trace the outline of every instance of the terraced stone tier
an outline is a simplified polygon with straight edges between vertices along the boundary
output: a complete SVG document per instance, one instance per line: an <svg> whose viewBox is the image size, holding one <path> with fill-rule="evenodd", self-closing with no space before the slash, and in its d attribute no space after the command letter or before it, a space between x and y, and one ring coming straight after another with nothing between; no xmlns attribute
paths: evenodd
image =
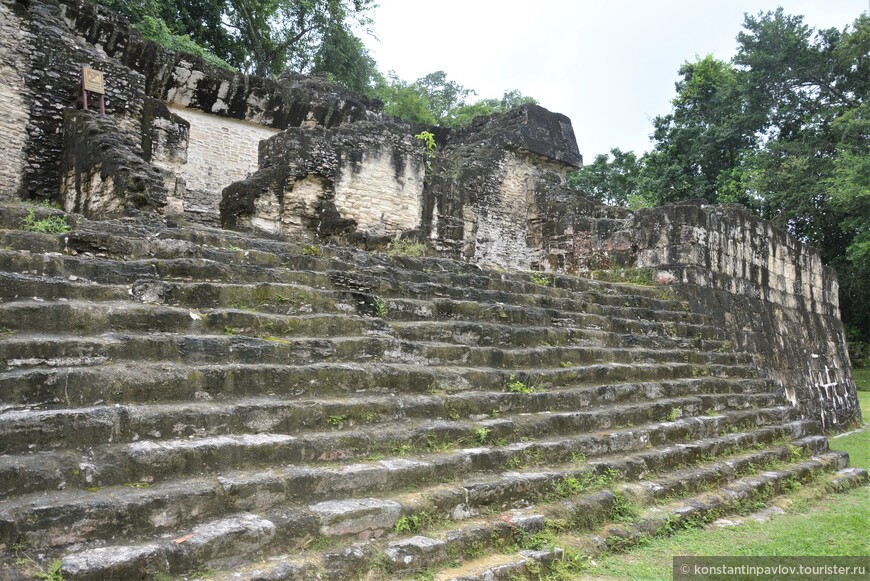
<svg viewBox="0 0 870 581"><path fill-rule="evenodd" d="M572 278L486 271L444 259L384 255L333 247L306 246L206 228L169 228L155 220L76 221L74 230L57 236L16 230L29 209L8 204L0 216L0 310L0 578L24 579L59 557L65 579L151 579L208 570L217 579L303 579L410 578L420 571L439 572L437 578L493 579L547 567L561 553L539 546L506 556L503 549L549 526L571 527L589 553L628 546L645 534L665 531L776 493L795 480L830 477L834 488L846 489L866 480L866 473L845 468L846 457L831 453L817 423L800 418L772 383L758 378L751 355L734 351L730 339L704 315L691 313L677 289L611 284ZM626 502L638 512L630 526L617 520Z"/></svg>

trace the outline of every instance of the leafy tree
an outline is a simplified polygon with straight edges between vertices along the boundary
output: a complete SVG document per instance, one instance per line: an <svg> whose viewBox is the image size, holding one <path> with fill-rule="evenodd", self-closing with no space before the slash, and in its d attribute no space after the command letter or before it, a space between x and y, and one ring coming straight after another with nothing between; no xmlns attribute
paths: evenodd
<svg viewBox="0 0 870 581"><path fill-rule="evenodd" d="M645 176L660 203L695 198L705 198L712 202L719 201L721 190L728 189L732 198L740 188L730 183L736 176L731 174L741 161L741 153L755 144L755 119L744 105L744 86L740 83L740 73L729 63L708 56L693 63L685 62L678 72L683 77L676 85L677 95L673 101L673 111L668 115L656 117L654 123L655 154L647 159Z"/></svg>
<svg viewBox="0 0 870 581"><path fill-rule="evenodd" d="M382 78L378 84L375 94L384 102L384 109L387 114L413 122L450 127L459 127L467 125L476 117L507 111L524 104L538 104L535 99L525 96L518 90L505 91L501 99L485 99L466 105L465 100L476 92L448 79L444 71L436 71L418 79L411 84L400 79L392 70L386 78Z"/></svg>
<svg viewBox="0 0 870 581"><path fill-rule="evenodd" d="M392 70L386 77L380 79L375 90L375 95L383 101L386 114L412 122L433 125L437 123L429 100L421 89L414 84L410 84L400 79Z"/></svg>
<svg viewBox="0 0 870 581"><path fill-rule="evenodd" d="M641 161L633 152L624 152L618 148L612 148L609 154L598 154L592 163L575 172L568 175L568 185L582 192L588 196L610 205L627 206L630 199L635 201L638 196L642 197L640 190L640 175L643 167Z"/></svg>
<svg viewBox="0 0 870 581"><path fill-rule="evenodd" d="M99 0L104 4L126 15L135 25L149 17L162 21L173 34L189 36L191 40L243 72L268 77L287 69L303 73L316 71L332 73L337 80L358 88L370 85L373 69L372 62L364 46L352 32L352 26L359 25L365 28L370 22L368 15L375 5L373 0L131 0Z"/></svg>
<svg viewBox="0 0 870 581"><path fill-rule="evenodd" d="M501 99L483 99L470 104L462 104L453 108L443 121L444 125L451 127L458 127L470 124L475 117L484 116L505 112L525 104L538 104L537 100L531 97L525 96L518 90L505 91Z"/></svg>
<svg viewBox="0 0 870 581"><path fill-rule="evenodd" d="M375 88L375 84L380 76L375 62L368 53L361 40L344 29L334 29L326 33L320 46L314 57L314 62L311 73L328 73L334 81L357 93L365 95L373 95Z"/></svg>

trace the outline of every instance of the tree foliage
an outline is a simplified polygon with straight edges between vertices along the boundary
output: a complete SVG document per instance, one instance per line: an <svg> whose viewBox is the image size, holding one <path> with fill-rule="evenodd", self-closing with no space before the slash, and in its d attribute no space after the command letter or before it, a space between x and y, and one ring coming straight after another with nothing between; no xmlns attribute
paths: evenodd
<svg viewBox="0 0 870 581"><path fill-rule="evenodd" d="M538 104L535 99L524 95L518 90L505 91L501 99L487 98L468 104L465 99L476 94L474 90L468 89L456 82L449 79L444 71L436 71L418 79L412 83L404 82L392 70L386 78L382 78L374 94L384 102L384 109L387 114L412 122L451 127L460 127L470 124L475 117L507 111L525 104Z"/></svg>
<svg viewBox="0 0 870 581"><path fill-rule="evenodd" d="M375 5L372 0L100 0L106 5L124 14L136 25L148 19L162 22L175 36L186 37L204 49L243 72L267 77L276 75L286 69L301 73L322 72L330 73L338 81L359 92L370 92L377 69L362 42L351 30L355 27L365 28L370 23L369 14Z"/></svg>

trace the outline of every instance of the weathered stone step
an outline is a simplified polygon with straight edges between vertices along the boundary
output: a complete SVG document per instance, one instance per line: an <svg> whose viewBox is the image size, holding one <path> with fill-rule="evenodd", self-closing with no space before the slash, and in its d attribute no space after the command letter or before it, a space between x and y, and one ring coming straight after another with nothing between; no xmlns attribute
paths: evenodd
<svg viewBox="0 0 870 581"><path fill-rule="evenodd" d="M569 552L557 545L538 550L521 550L514 555L495 554L491 557L471 558L459 565L443 569L436 573L426 573L435 581L484 581L521 579L550 574L560 567L563 575L565 570L564 563L575 557L583 559L611 550L618 551L638 543L650 536L667 535L684 526L696 526L698 522L710 521L717 512L735 512L740 510L740 499L723 508L717 507L705 512L698 511L697 501L687 500L684 504L672 506L663 527L660 520L652 519L644 521L644 531L632 540L617 535L596 539L586 539L578 552L577 547L564 546L573 549ZM419 536L412 539L397 542L392 550L387 549L386 556L395 555L410 561L422 561L421 557L438 553L433 548L441 548L434 539ZM233 574L232 579L239 580L268 579L271 574L279 569L305 571L287 555L283 559L267 561L256 566L248 566ZM818 471L811 476L822 481L840 480L844 483L843 492L866 483L867 478L866 471L852 472L856 469L842 469L830 475ZM766 489L746 488L747 496L757 503L769 498L770 490L775 490L775 483L768 480ZM229 574L219 572L215 578L218 581L230 580ZM527 538L539 530L542 524L521 534ZM782 490L786 492L792 480L787 480ZM567 540L574 544L579 541L568 536ZM582 561L575 571L583 571ZM395 579L406 577L398 574ZM605 546L609 539L611 547ZM727 491L733 497L734 491ZM692 512L690 518L684 515ZM257 570L256 574L248 573Z"/></svg>
<svg viewBox="0 0 870 581"><path fill-rule="evenodd" d="M400 348L412 358L419 358L438 364L457 364L479 367L507 368L511 369L559 367L568 368L573 366L607 362L618 363L683 361L687 363L729 365L749 365L753 362L750 354L740 353L703 352L692 349L656 349L613 347L569 346L552 346L517 348L485 347L430 342L424 343L403 342Z"/></svg>
<svg viewBox="0 0 870 581"><path fill-rule="evenodd" d="M623 549L653 534L666 534L705 514L726 514L739 509L744 503L767 498L788 488L790 481L802 481L818 477L843 464L843 453L825 453L803 462L789 465L777 472L770 471L733 480L742 471L735 471L733 463L722 472L708 468L694 471L695 488L704 490L704 474L713 474L721 489L680 500L664 507L655 507L631 525L607 524L594 535L575 536L579 533L620 516L627 502L621 490L616 493L606 490L559 502L509 512L494 520L478 520L446 532L438 532L418 539L428 539L428 545L439 544L446 552L426 551L413 551L414 546L422 541L399 540L388 544L385 551L380 545L368 548L369 557L387 561L391 572L410 576L413 572L469 558L473 559L482 552L494 552L507 545L528 543L533 535L548 528L555 528L572 541L573 549L587 555L595 555L603 551ZM327 553L325 561L333 560L332 568L346 574L353 573L356 563L334 552ZM469 567L444 569L436 579L490 578L473 575L467 577ZM739 463L752 472L752 462L743 457ZM480 573L486 576L486 566ZM525 573L512 568L513 573ZM381 550L387 558L380 557ZM343 563L342 568L335 561Z"/></svg>
<svg viewBox="0 0 870 581"><path fill-rule="evenodd" d="M660 398L701 397L718 394L731 394L740 397L769 392L772 388L767 382L758 380L732 380L704 377L657 383L650 382L564 389L528 393L475 391L441 395L358 396L348 399L309 399L251 398L226 401L102 405L82 408L37 409L29 407L0 411L0 454L75 447L84 448L109 443L132 442L145 437L197 437L256 432L292 434L325 427L353 429L375 423L390 423L429 419L478 421L510 414L588 410L592 407L650 401Z"/></svg>
<svg viewBox="0 0 870 581"><path fill-rule="evenodd" d="M599 329L559 326L529 326L473 321L447 320L395 321L389 324L399 338L409 341L436 342L493 347L508 345L520 347L587 345L610 347L678 348L685 349L692 348L699 351L710 351L725 352L733 349L730 342L710 339L686 338L676 338L661 334L620 333Z"/></svg>
<svg viewBox="0 0 870 581"><path fill-rule="evenodd" d="M777 427L712 438L701 439L688 446L674 446L641 451L625 455L598 458L588 462L574 462L563 465L512 471L462 482L461 486L446 484L395 497L408 517L444 519L449 516L454 520L461 520L494 511L502 511L531 506L582 492L591 492L609 486L618 486L624 494L631 494L632 499L647 503L657 499L694 492L700 488L723 484L736 475L773 462L790 460L796 455L809 455L827 451L827 439L819 435L792 440L789 446L772 446L761 451L745 452L746 447L771 445L775 436L784 434L782 428ZM651 474L662 474L654 480L646 480ZM730 456L723 461L718 456Z"/></svg>
<svg viewBox="0 0 870 581"><path fill-rule="evenodd" d="M357 291L378 296L409 296L461 299L563 310L592 312L604 315L628 311L644 319L667 317L678 319L704 317L687 312L686 303L670 298L662 299L636 294L634 287L622 288L623 293L587 292L535 285L513 274L511 283L479 284L494 277L477 274L474 281L457 280L455 275L442 276L442 280L396 267L379 269L378 274L354 272L355 264L332 261L325 263L304 257L298 262L275 256L271 261L258 260L253 264L235 261L238 252L212 252L210 258L182 256L129 259L122 262L97 255L72 256L56 252L45 254L0 250L0 266L5 270L65 278L70 277L121 284L131 284L141 279L183 280L211 280L238 283L298 284L314 288Z"/></svg>
<svg viewBox="0 0 870 581"><path fill-rule="evenodd" d="M480 270L472 265L441 258L416 258L363 252L340 247L303 245L194 225L183 228L168 227L156 220L149 223L136 223L124 220L92 222L76 217L67 216L74 230L58 236L16 231L23 219L32 208L39 214L64 214L56 210L4 204L0 213L0 227L13 229L0 232L6 241L5 247L36 248L77 254L90 258L112 257L126 261L143 259L202 258L222 263L237 263L260 266L286 265L292 269L310 270L321 272L330 270L347 271L365 268L366 274L389 273L398 275L398 279L413 283L435 283L454 288L501 290L528 295L568 296L572 293L588 291L606 304L618 299L621 304L633 297L662 301L662 288L603 282L565 275L546 275L548 285L534 283L531 274L511 274ZM663 300L677 306L681 303L669 298ZM540 281L542 275L536 273L534 281ZM655 309L661 303L649 303Z"/></svg>
<svg viewBox="0 0 870 581"><path fill-rule="evenodd" d="M569 461L564 471L551 474L550 488L570 472L595 470L613 480L617 473L628 479L642 477L644 472L697 462L713 455L727 454L784 437L797 438L818 428L812 422L797 422L702 439L688 447L680 446L644 451L628 457L618 448L609 447L607 452L616 456L601 458L579 468L570 463L581 448L570 441L549 441L538 445L562 448L560 454L551 458L539 448L522 445L499 454L481 449L463 450L419 460L396 459L338 468L313 469L293 466L259 473L229 473L216 479L196 478L150 486L134 482L118 487L31 495L0 503L0 539L25 538L30 545L48 547L88 541L93 535L140 538L198 522L202 519L219 518L221 514L242 511L260 512L285 507L303 521L313 521L306 508L310 503L347 495L388 494L392 491L444 481L444 471L449 470L460 478L480 474L480 463L500 472L512 458ZM458 503L474 501L465 512L495 502L494 486L506 499L512 492L517 502L528 496L528 481L540 476L533 472L526 475L507 473L488 488L482 484L470 485L468 499L459 490ZM401 501L389 500L409 516L421 506L418 500L397 497ZM450 513L452 499L435 487L431 493ZM91 524L88 528L77 530L74 524L86 520ZM818 439L806 438L808 445L818 446ZM313 533L308 525L297 536ZM659 426L652 430L660 433L670 427ZM497 456L484 461L485 456L493 454Z"/></svg>
<svg viewBox="0 0 870 581"><path fill-rule="evenodd" d="M607 303L614 288L619 288L622 302L625 296L645 297L661 301L661 288L643 288L632 285L605 283L571 276L534 274L534 283L530 275L487 272L465 264L441 258L416 258L361 252L339 247L303 245L287 242L241 235L234 232L197 227L181 229L160 227L158 236L154 236L155 229L135 228L115 222L101 223L95 229L85 220L78 230L66 234L67 248L91 253L115 249L114 255L126 260L149 257L159 258L200 257L223 262L239 262L266 265L293 264L307 270L325 270L354 271L361 266L367 267L356 284L374 287L364 279L372 273L394 271L402 281L410 283L435 283L455 288L484 289L548 295L590 291ZM540 284L542 278L547 278L547 285Z"/></svg>
<svg viewBox="0 0 870 581"><path fill-rule="evenodd" d="M469 366L498 368L559 367L563 368L594 363L683 362L696 364L747 365L753 363L747 354L709 352L681 349L610 348L569 346L521 348L475 347L444 343L421 343L403 342L384 336L321 338L270 336L262 339L234 335L232 329L226 329L224 335L127 334L111 333L86 338L58 335L13 335L0 342L0 364L7 369L34 367L66 367L94 365L121 360L157 360L181 363L263 363L296 365L321 361L354 361L377 360L401 362L418 361L440 365L460 364Z"/></svg>
<svg viewBox="0 0 870 581"><path fill-rule="evenodd" d="M531 392L570 386L599 385L640 381L655 381L704 376L739 378L753 378L756 372L743 365L668 363L597 364L554 369L546 368L516 372L502 369L384 363L344 363L328 362L297 365L257 364L222 364L200 365L142 362L135 364L110 362L99 366L22 369L0 372L0 406L80 407L107 404L208 399L268 395L297 398L346 396L352 394L422 393L435 390L451 393L469 390Z"/></svg>
<svg viewBox="0 0 870 581"><path fill-rule="evenodd" d="M125 285L104 285L82 280L77 277L65 278L47 277L35 275L4 272L0 272L0 300L10 301L18 299L31 299L36 298L49 301L62 300L108 301L129 300L131 296L130 288Z"/></svg>
<svg viewBox="0 0 870 581"><path fill-rule="evenodd" d="M321 337L284 337L272 336L261 338L234 335L230 328L222 335L183 335L160 333L139 334L119 333L108 333L97 336L83 337L64 335L13 335L0 342L0 365L7 370L34 367L67 367L95 365L122 360L136 361L151 360L193 364L212 363L260 363L296 365L327 360L340 361L361 361L381 359L386 351L399 349L400 343L394 339L381 336Z"/></svg>
<svg viewBox="0 0 870 581"><path fill-rule="evenodd" d="M676 415L674 409L688 418L675 423L688 437L704 429L722 430L724 425L737 430L751 420L766 425L791 420L795 413L788 407L763 407L777 404L778 399L770 393L739 397L735 395L691 397L616 406L583 412L546 412L470 422L444 420L416 422L401 426L367 425L346 431L313 431L296 436L273 432L246 432L184 438L158 438L90 447L84 452L72 448L60 451L0 456L0 499L13 494L64 487L92 488L142 481L150 483L181 475L222 472L236 466L261 467L286 463L310 463L357 460L374 456L407 455L465 446L494 446L500 451L491 456L488 450L473 463L474 470L492 470L520 452L503 447L540 435L568 436L632 425L641 426L653 423L653 431L671 432L655 424ZM666 443L647 433L648 442L640 440L643 429L626 429L627 441L610 445L623 447ZM585 448L576 451L588 455L605 453L610 450L590 447L597 441L589 440ZM691 416L714 412L723 415L695 418ZM444 465L442 476L454 476ZM488 457L495 465L482 463ZM457 468L465 470L464 459ZM747 410L752 404L760 409Z"/></svg>
<svg viewBox="0 0 870 581"><path fill-rule="evenodd" d="M487 320L543 326L566 323L589 328L606 328L621 332L653 332L657 335L698 338L716 337L722 332L707 325L707 317L684 312L663 312L627 307L589 308L589 313L448 299L427 300L419 299L383 299L371 293L363 294L341 290L335 291L288 283L233 284L210 282L173 282L140 278L128 281L130 288L125 290L122 285L75 284L62 280L41 290L38 276L28 275L27 281L11 280L9 285L0 287L0 295L8 299L33 296L43 300L66 299L121 300L131 295L145 302L157 302L197 309L227 307L289 315L311 313L360 313L403 320L425 318Z"/></svg>
<svg viewBox="0 0 870 581"><path fill-rule="evenodd" d="M64 556L64 573L75 579L104 579L108 574L127 578L138 577L145 573L168 572L179 574L199 567L221 563L215 551L197 551L180 555L178 546L198 537L197 546L207 545L214 536L205 532L224 528L213 523L237 523L237 519L260 523L260 530L268 529L271 534L258 536L253 550L243 542L235 551L235 559L222 554L224 564L229 558L233 564L254 560L273 543L278 550L285 542L299 539L298 535L339 534L344 530L362 528L370 533L387 532L398 520L402 507L374 499L360 499L355 501L323 503L309 507L316 517L310 520L293 511L279 515L267 513L265 517L245 512L185 529L176 529L176 533L161 540L140 545L124 545L80 551ZM529 535L543 529L551 519L528 510L511 512L499 519L471 521L456 528L427 537L418 536L385 543L376 541L312 554L305 561L292 559L285 563L284 574L319 574L326 579L354 578L370 569L376 563L385 568L385 573L410 576L414 571L445 564L516 540L518 529ZM781 471L734 479L753 463L744 461L741 467L730 466L722 490L729 500L770 495L790 479L807 479L824 470L843 462L839 454L825 454L814 459L787 467ZM617 500L611 491L603 491L558 503L570 510L571 521L585 522L587 527L615 512ZM670 515L680 515L686 512L698 513L696 499L688 499L668 507ZM614 539L620 527L608 527L604 539ZM720 510L726 510L730 503L715 502ZM722 498L710 492L700 498ZM592 514L576 514L592 507ZM611 547L619 548L618 542L610 542ZM179 543L171 538L186 539ZM777 457L775 452L765 458Z"/></svg>
<svg viewBox="0 0 870 581"><path fill-rule="evenodd" d="M350 336L387 328L382 320L337 313L284 315L231 308L197 309L141 303L134 301L107 301L103 302L20 300L0 304L0 327L6 331L31 332L37 329L45 333L64 333L97 334L115 331L183 333L227 333L265 337L305 336L312 337Z"/></svg>
<svg viewBox="0 0 870 581"><path fill-rule="evenodd" d="M724 339L724 330L707 325L688 322L664 322L605 316L578 312L568 312L531 307L522 307L443 299L435 300L386 298L381 300L379 314L392 321L404 322L426 320L454 320L540 327L548 326L602 330L619 333L649 334L694 339Z"/></svg>

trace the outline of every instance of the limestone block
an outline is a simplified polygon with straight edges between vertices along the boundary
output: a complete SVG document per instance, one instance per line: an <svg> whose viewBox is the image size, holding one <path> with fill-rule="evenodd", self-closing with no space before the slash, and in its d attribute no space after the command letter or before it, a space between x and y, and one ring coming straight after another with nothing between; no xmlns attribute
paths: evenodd
<svg viewBox="0 0 870 581"><path fill-rule="evenodd" d="M369 498L337 501L326 501L312 505L308 508L320 518L320 530L322 535L357 535L365 537L374 536L380 536L386 531L392 528L400 517L402 508L400 504L394 501Z"/></svg>
<svg viewBox="0 0 870 581"><path fill-rule="evenodd" d="M63 143L61 194L65 211L81 213L90 218L114 217L139 210L155 210L162 211L166 204L167 194L163 180L159 173L144 160L141 147L120 129L113 118L92 111L68 110L65 116Z"/></svg>

